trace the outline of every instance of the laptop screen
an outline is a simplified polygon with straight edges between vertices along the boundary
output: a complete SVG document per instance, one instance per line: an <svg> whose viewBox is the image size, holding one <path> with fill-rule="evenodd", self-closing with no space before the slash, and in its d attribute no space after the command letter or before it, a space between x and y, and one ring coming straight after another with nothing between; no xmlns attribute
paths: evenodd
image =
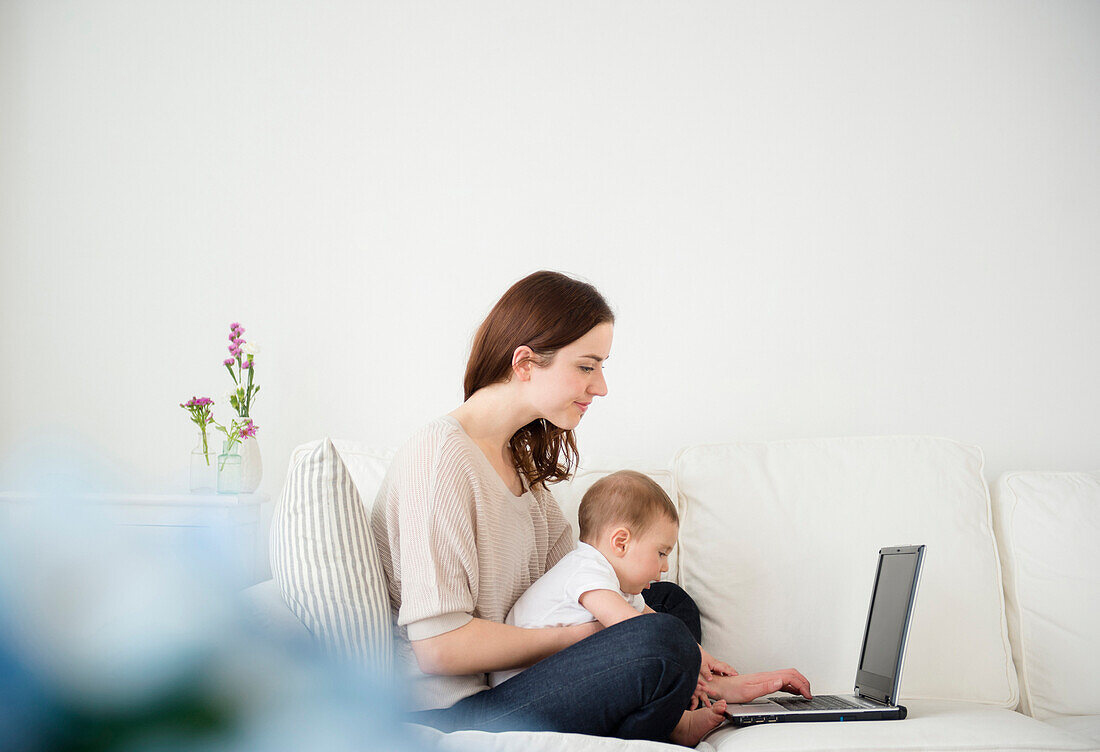
<svg viewBox="0 0 1100 752"><path fill-rule="evenodd" d="M916 583L923 546L882 549L857 673L856 685L859 692L881 701L894 702L909 618L915 593Z"/></svg>

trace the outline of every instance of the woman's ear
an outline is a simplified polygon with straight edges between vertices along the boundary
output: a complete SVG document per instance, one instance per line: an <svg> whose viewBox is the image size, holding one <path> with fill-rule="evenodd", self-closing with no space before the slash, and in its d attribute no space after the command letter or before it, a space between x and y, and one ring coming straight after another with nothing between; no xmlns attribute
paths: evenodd
<svg viewBox="0 0 1100 752"><path fill-rule="evenodd" d="M531 372L534 366L534 352L528 345L521 345L514 350L511 366L514 374L518 377L520 381L529 381L531 377Z"/></svg>
<svg viewBox="0 0 1100 752"><path fill-rule="evenodd" d="M610 543L612 551L619 556L625 555L627 546L629 544L631 536L630 531L624 527L617 527L610 534Z"/></svg>

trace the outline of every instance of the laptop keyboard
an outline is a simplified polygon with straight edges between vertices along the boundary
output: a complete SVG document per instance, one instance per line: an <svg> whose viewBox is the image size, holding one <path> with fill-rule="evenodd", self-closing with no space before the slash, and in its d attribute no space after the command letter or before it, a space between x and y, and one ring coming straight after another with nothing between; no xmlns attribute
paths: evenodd
<svg viewBox="0 0 1100 752"><path fill-rule="evenodd" d="M789 698L767 698L788 710L825 710L848 709L859 709L863 707L836 696L828 695L821 695L809 700L801 697Z"/></svg>

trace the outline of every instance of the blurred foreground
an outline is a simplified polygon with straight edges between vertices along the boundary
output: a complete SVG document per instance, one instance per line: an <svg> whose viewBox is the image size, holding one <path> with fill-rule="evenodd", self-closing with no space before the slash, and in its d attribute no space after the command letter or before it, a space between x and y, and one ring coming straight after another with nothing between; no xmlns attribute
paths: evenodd
<svg viewBox="0 0 1100 752"><path fill-rule="evenodd" d="M417 748L400 723L401 691L389 678L377 676L362 667L339 665L320 654L312 643L276 637L258 625L225 574L233 552L224 551L225 542L212 537L184 551L151 550L147 540L100 517L96 509L73 499L81 489L69 479L64 488L43 484L40 502L0 505L0 750L400 750Z"/></svg>

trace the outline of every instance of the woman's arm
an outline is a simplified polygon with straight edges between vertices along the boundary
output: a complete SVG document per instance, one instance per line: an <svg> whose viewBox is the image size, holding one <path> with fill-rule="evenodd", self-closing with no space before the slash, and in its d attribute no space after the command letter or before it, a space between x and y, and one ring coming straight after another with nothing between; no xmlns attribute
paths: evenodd
<svg viewBox="0 0 1100 752"><path fill-rule="evenodd" d="M597 622L571 626L527 629L476 618L461 627L430 638L410 642L420 670L427 674L446 675L467 675L527 667L599 631L601 625Z"/></svg>

